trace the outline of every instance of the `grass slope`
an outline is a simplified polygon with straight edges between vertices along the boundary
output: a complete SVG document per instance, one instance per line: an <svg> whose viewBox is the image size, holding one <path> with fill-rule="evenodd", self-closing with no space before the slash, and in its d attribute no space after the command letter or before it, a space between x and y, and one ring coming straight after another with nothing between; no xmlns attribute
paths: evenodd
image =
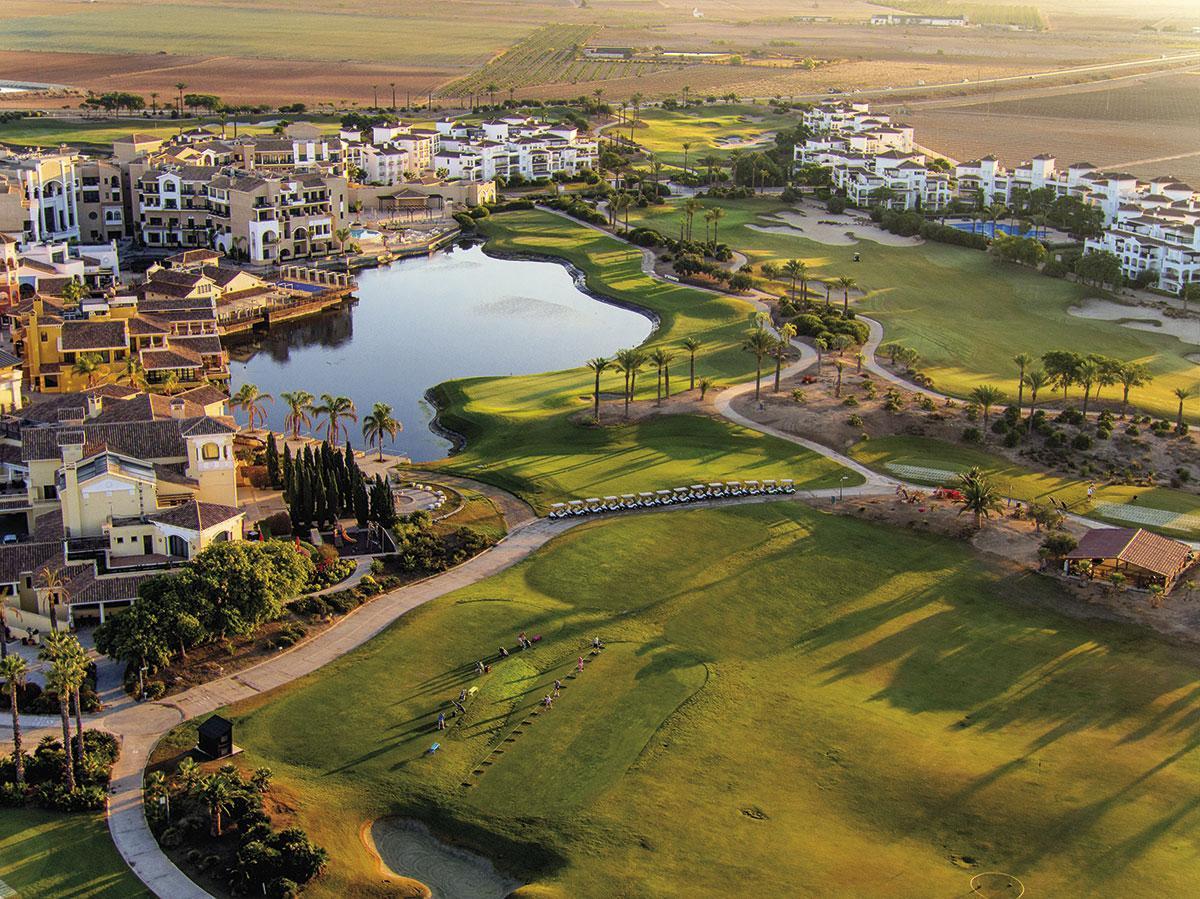
<svg viewBox="0 0 1200 899"><path fill-rule="evenodd" d="M1189 893L1200 872L1197 832L1200 728L1194 654L1116 626L1063 617L1037 604L1062 599L1055 585L1032 574L1002 571L960 543L821 514L797 503L643 515L582 526L511 570L417 610L356 653L273 695L232 710L249 765L266 764L295 796L299 821L334 857L313 895L361 896L378 890L378 873L356 835L364 822L386 814L419 815L447 835L482 850L550 896L785 895L966 895L974 872L999 869L1019 876L1031 895L1165 895ZM531 726L521 723L596 633L610 646ZM516 653L479 679L471 667L521 630L545 636L533 651ZM465 716L441 734L432 729L437 710L463 687L478 687ZM432 758L423 752L435 738L444 748Z"/></svg>
<svg viewBox="0 0 1200 899"><path fill-rule="evenodd" d="M103 814L57 814L38 810L5 808L0 815L0 879L22 898L65 896L123 899L150 895L127 867L113 846Z"/></svg>
<svg viewBox="0 0 1200 899"><path fill-rule="evenodd" d="M891 247L864 240L853 246L829 246L792 234L763 233L747 226L761 222L759 217L789 208L775 199L759 198L735 201L701 200L705 206L719 206L726 211L718 226L720 239L746 254L753 263L800 258L808 262L814 278L832 279L844 274L855 277L868 294L856 307L883 322L886 340L909 344L922 355L921 367L941 390L963 396L981 383L993 383L1015 395L1016 370L1011 357L1022 350L1037 355L1057 348L1145 362L1156 376L1151 386L1133 392L1131 400L1152 412L1173 418L1177 403L1172 394L1174 387L1192 387L1200 377L1200 370L1184 356L1194 348L1170 336L1129 329L1115 323L1073 317L1066 311L1089 293L1080 286L999 262L981 252L932 242L916 247ZM673 204L631 214L629 222L645 223L677 235L682 212ZM702 235L704 220L698 214L693 228ZM852 262L854 252L861 252L861 263Z"/></svg>
<svg viewBox="0 0 1200 899"><path fill-rule="evenodd" d="M619 427L595 428L570 421L573 414L589 408L594 379L585 368L521 377L483 378L450 382L437 388L442 424L467 437L466 450L445 461L444 468L506 488L540 508L560 499L672 487L696 482L737 478L792 477L802 487L834 486L844 472L840 467L794 445L715 419L693 415L667 416ZM568 260L585 273L589 288L621 302L651 311L661 322L646 346L667 345L675 351L673 391L687 387L688 361L679 342L695 335L705 344L697 356L697 376L709 376L726 385L753 376L753 357L740 348L752 321L753 307L742 301L654 280L642 273L639 252L601 233L547 212L525 211L505 214L485 223L491 251L547 254ZM638 398L649 399L655 394L655 371L650 367L639 377ZM623 376L611 371L602 377L602 390L621 392Z"/></svg>
<svg viewBox="0 0 1200 899"><path fill-rule="evenodd" d="M900 435L876 438L856 444L848 453L851 457L870 468L892 476L897 476L888 463L959 472L976 465L994 477L1006 496L1028 502L1048 503L1052 500L1066 504L1073 512L1108 521L1119 526L1130 526L1130 522L1119 518L1108 518L1095 512L1097 504L1134 505L1141 509L1156 509L1188 516L1200 516L1200 497L1182 490L1115 485L1096 488L1090 503L1087 496L1088 480L1033 471L983 449L947 443L936 439ZM1153 528L1169 536L1200 539L1200 530L1188 527ZM937 485L945 480L908 477L905 479Z"/></svg>

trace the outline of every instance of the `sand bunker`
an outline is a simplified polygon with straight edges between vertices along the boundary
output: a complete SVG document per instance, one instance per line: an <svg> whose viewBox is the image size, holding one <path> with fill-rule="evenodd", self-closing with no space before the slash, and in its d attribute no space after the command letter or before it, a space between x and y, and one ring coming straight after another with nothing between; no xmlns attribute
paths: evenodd
<svg viewBox="0 0 1200 899"><path fill-rule="evenodd" d="M1174 336L1183 342L1200 346L1200 318L1175 318L1165 315L1162 310L1151 306L1140 306L1128 305L1108 300L1094 298L1086 301L1080 306L1071 307L1068 311L1071 315L1081 318L1114 322L1131 329ZM1196 363L1195 353L1186 358Z"/></svg>
<svg viewBox="0 0 1200 899"><path fill-rule="evenodd" d="M370 836L378 855L385 866L400 876L417 880L429 887L434 899L502 899L521 886L519 882L499 874L486 858L440 841L421 823L413 819L379 819L371 825Z"/></svg>
<svg viewBox="0 0 1200 899"><path fill-rule="evenodd" d="M715 140L714 145L721 149L744 149L762 146L774 140L777 132L765 132L757 135L745 136L732 136Z"/></svg>
<svg viewBox="0 0 1200 899"><path fill-rule="evenodd" d="M864 240L890 246L916 246L924 243L920 237L904 237L892 234L870 224L863 224L859 219L844 215L835 215L819 211L806 216L790 211L783 211L775 214L760 217L762 224L747 224L748 228L761 232L803 237L826 245L837 246L854 245Z"/></svg>

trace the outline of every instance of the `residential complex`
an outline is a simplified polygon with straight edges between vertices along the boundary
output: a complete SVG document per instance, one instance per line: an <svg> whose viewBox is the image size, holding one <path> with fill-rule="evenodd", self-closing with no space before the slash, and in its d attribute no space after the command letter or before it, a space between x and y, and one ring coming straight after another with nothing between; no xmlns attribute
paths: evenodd
<svg viewBox="0 0 1200 899"><path fill-rule="evenodd" d="M441 145L434 158L436 167L447 172L449 177L472 181L482 181L519 176L529 180L547 178L561 172L571 174L595 168L598 162L598 147L595 141L581 137L577 128L569 123L551 124L538 119L513 115L471 126L445 119L436 123Z"/></svg>
<svg viewBox="0 0 1200 899"><path fill-rule="evenodd" d="M1200 194L1169 175L1145 181L1126 173L1105 172L1083 161L1059 170L1055 156L1043 154L1007 170L994 155L954 165L952 174L929 170L924 153L914 152L913 129L893 123L888 116L872 113L865 102L832 102L821 104L804 114L804 123L814 135L794 148L797 164L817 164L829 170L831 185L855 205L880 204L901 209L940 210L957 201L984 208L993 204L1018 205L1035 192L1049 191L1053 198L1073 197L1100 211L1104 230L1100 236L1085 240L1085 249L1110 251L1120 258L1124 274L1130 279L1152 277L1151 286L1176 294L1192 282L1200 282Z"/></svg>

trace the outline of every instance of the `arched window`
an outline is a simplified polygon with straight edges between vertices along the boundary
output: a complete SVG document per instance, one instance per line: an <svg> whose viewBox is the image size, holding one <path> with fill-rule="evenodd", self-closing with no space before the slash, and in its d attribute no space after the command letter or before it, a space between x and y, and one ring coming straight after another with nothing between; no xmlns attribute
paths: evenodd
<svg viewBox="0 0 1200 899"><path fill-rule="evenodd" d="M202 446L201 452L203 460L218 460L220 457L220 447L215 443L207 443Z"/></svg>
<svg viewBox="0 0 1200 899"><path fill-rule="evenodd" d="M231 532L222 531L216 534L213 539L213 543L218 543L227 542L232 540Z"/></svg>
<svg viewBox="0 0 1200 899"><path fill-rule="evenodd" d="M189 549L187 541L182 537L178 535L170 535L168 538L168 551L170 555L185 558L189 556L188 549Z"/></svg>

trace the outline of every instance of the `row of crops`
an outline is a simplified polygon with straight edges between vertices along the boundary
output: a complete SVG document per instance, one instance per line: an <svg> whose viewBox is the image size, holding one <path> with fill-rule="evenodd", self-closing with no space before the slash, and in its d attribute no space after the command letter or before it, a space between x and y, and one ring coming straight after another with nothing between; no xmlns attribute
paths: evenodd
<svg viewBox="0 0 1200 899"><path fill-rule="evenodd" d="M977 2L963 2L959 0L907 0L907 2L889 3L890 7L915 15L942 16L965 15L970 23L981 25L1016 26L1030 30L1044 30L1046 22L1039 8L1032 5L1023 5Z"/></svg>
<svg viewBox="0 0 1200 899"><path fill-rule="evenodd" d="M668 67L645 61L629 60L595 60L581 57L582 48L596 30L596 26L556 24L541 27L517 44L476 71L443 87L438 94L444 97L462 97L474 94L505 94L511 90L545 84L580 83L641 76Z"/></svg>

